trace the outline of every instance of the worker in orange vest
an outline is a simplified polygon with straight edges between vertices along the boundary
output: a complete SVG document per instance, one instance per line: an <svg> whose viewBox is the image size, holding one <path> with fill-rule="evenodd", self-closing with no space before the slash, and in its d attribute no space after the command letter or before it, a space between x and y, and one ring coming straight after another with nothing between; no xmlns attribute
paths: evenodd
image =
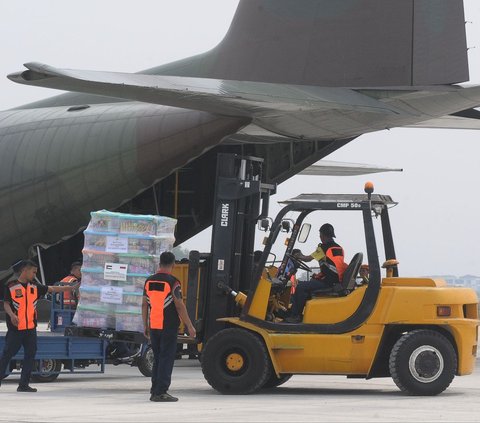
<svg viewBox="0 0 480 423"><path fill-rule="evenodd" d="M80 286L82 274L81 271L82 262L76 261L71 264L70 273L60 281L59 286L65 286L74 285L78 287L73 290L65 292L63 296L63 300L64 308L72 309L76 309L78 304L79 298L79 290L78 288Z"/></svg>
<svg viewBox="0 0 480 423"><path fill-rule="evenodd" d="M14 265L15 274L18 274L18 278L5 284L4 307L6 314L7 331L5 344L2 356L0 360L0 385L12 357L16 355L23 345L24 351L24 356L20 381L17 392L35 392L38 390L29 386L30 379L37 347L37 335L36 331L37 321L37 314L36 307L37 301L48 293L63 292L70 292L78 287L74 285L64 286L48 286L38 283L35 279L38 267L36 263L29 260L22 260Z"/></svg>
<svg viewBox="0 0 480 423"><path fill-rule="evenodd" d="M333 287L334 284L342 281L343 274L348 266L344 260L344 252L342 247L334 242L335 235L334 228L331 224L327 223L320 227L320 238L321 242L313 253L308 256L303 255L300 251L293 256L305 262L309 262L313 260L318 260L321 272L313 275L309 281L302 281L298 283L295 293L292 298L291 315L284 321L288 323L298 323L302 321L302 316L304 307L307 300L313 291Z"/></svg>
<svg viewBox="0 0 480 423"><path fill-rule="evenodd" d="M170 384L174 361L176 353L179 324L181 319L185 325L191 338L196 336L196 331L189 317L183 301L180 281L175 277L171 273L175 264L175 255L170 252L165 252L160 255L160 267L156 274L149 276L145 282L142 306L142 315L146 337L150 339L154 360L152 374L151 401L158 402L171 402L178 401L178 398L174 397L167 393Z"/></svg>

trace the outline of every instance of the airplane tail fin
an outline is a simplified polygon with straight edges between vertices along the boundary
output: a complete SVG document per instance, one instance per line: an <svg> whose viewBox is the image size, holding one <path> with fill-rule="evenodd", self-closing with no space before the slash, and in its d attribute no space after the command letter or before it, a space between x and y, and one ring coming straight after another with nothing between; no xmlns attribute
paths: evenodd
<svg viewBox="0 0 480 423"><path fill-rule="evenodd" d="M457 83L469 80L463 0L241 0L229 30L222 42L214 49L204 54L152 69L145 73L238 80L309 85L362 87L385 86L413 86Z"/></svg>

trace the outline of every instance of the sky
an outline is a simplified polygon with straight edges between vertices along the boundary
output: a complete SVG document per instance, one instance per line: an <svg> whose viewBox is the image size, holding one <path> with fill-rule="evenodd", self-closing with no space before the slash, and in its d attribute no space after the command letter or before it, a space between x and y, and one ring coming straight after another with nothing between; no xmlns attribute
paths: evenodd
<svg viewBox="0 0 480 423"><path fill-rule="evenodd" d="M403 173L389 173L355 177L319 177L295 176L280 186L271 203L271 216L279 210L276 202L304 192L343 193L362 193L365 181L372 180L376 193L389 194L400 204L390 211L400 272L403 276L480 274L480 260L476 255L480 238L480 196L478 186L480 179L480 132L462 130L393 129L364 135L327 157L328 160L373 164L404 169ZM110 71L135 72L207 51L221 41L229 26L237 5L238 0L182 0L168 1L140 0L135 2L123 0L85 0L78 2L59 0L25 0L21 2L0 1L0 111L58 94L57 91L14 84L6 78L6 74L21 70L25 62L36 61L59 67ZM470 69L470 83L480 84L480 1L464 0ZM364 248L360 224L339 212L311 221L314 226L328 221L336 227L337 241L345 248L347 258ZM209 232L205 231L183 245L190 249L209 250ZM316 226L302 252L308 253L316 247ZM380 260L385 259L380 251Z"/></svg>

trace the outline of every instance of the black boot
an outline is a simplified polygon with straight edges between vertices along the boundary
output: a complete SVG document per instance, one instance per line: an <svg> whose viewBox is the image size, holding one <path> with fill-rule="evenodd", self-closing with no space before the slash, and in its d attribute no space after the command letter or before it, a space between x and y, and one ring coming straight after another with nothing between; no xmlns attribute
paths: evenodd
<svg viewBox="0 0 480 423"><path fill-rule="evenodd" d="M21 386L19 385L17 389L17 392L37 392L37 389L29 386Z"/></svg>

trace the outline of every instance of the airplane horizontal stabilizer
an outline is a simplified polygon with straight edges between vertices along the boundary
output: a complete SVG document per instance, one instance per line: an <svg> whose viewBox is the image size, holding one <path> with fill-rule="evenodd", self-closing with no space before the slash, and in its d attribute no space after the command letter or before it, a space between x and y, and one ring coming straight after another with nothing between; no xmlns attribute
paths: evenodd
<svg viewBox="0 0 480 423"><path fill-rule="evenodd" d="M8 76L12 81L28 85L81 92L207 112L217 115L248 118L257 126L273 133L297 139L321 140L344 139L380 130L417 124L480 105L480 86L462 87L458 86L396 87L366 87L362 88L336 87L325 87L199 78L60 69L38 63L26 63L27 71L15 73Z"/></svg>
<svg viewBox="0 0 480 423"><path fill-rule="evenodd" d="M217 114L235 117L248 117L258 122L259 126L287 136L299 136L297 131L288 132L288 127L298 127L298 116L302 115L302 126L305 122L305 114L314 115L334 110L345 114L354 113L382 115L411 115L411 111L404 112L369 96L347 88L313 87L242 81L228 81L211 79L93 71L59 69L39 63L28 63L24 65L30 70L8 75L9 80L22 84L101 95L189 109L199 110ZM306 138L316 138L319 133L312 128L306 128L299 134ZM280 116L284 122L283 126L274 125Z"/></svg>
<svg viewBox="0 0 480 423"><path fill-rule="evenodd" d="M476 130L480 129L480 112L475 109L470 109L439 118L428 120L414 125L410 125L407 127L418 128L443 129L459 129Z"/></svg>
<svg viewBox="0 0 480 423"><path fill-rule="evenodd" d="M391 114L401 112L390 106L350 89L296 86L292 85L198 78L137 74L81 70L59 69L40 63L28 63L24 65L30 70L7 75L12 81L23 84L65 90L105 95L126 99L200 110L237 116L253 115L264 109L273 109L284 112L328 109L357 110L368 112Z"/></svg>
<svg viewBox="0 0 480 423"><path fill-rule="evenodd" d="M313 165L300 172L299 175L318 176L355 176L385 172L401 172L404 170L400 168L395 168L383 167L365 164L352 163L329 161L322 160L322 161L315 165Z"/></svg>

